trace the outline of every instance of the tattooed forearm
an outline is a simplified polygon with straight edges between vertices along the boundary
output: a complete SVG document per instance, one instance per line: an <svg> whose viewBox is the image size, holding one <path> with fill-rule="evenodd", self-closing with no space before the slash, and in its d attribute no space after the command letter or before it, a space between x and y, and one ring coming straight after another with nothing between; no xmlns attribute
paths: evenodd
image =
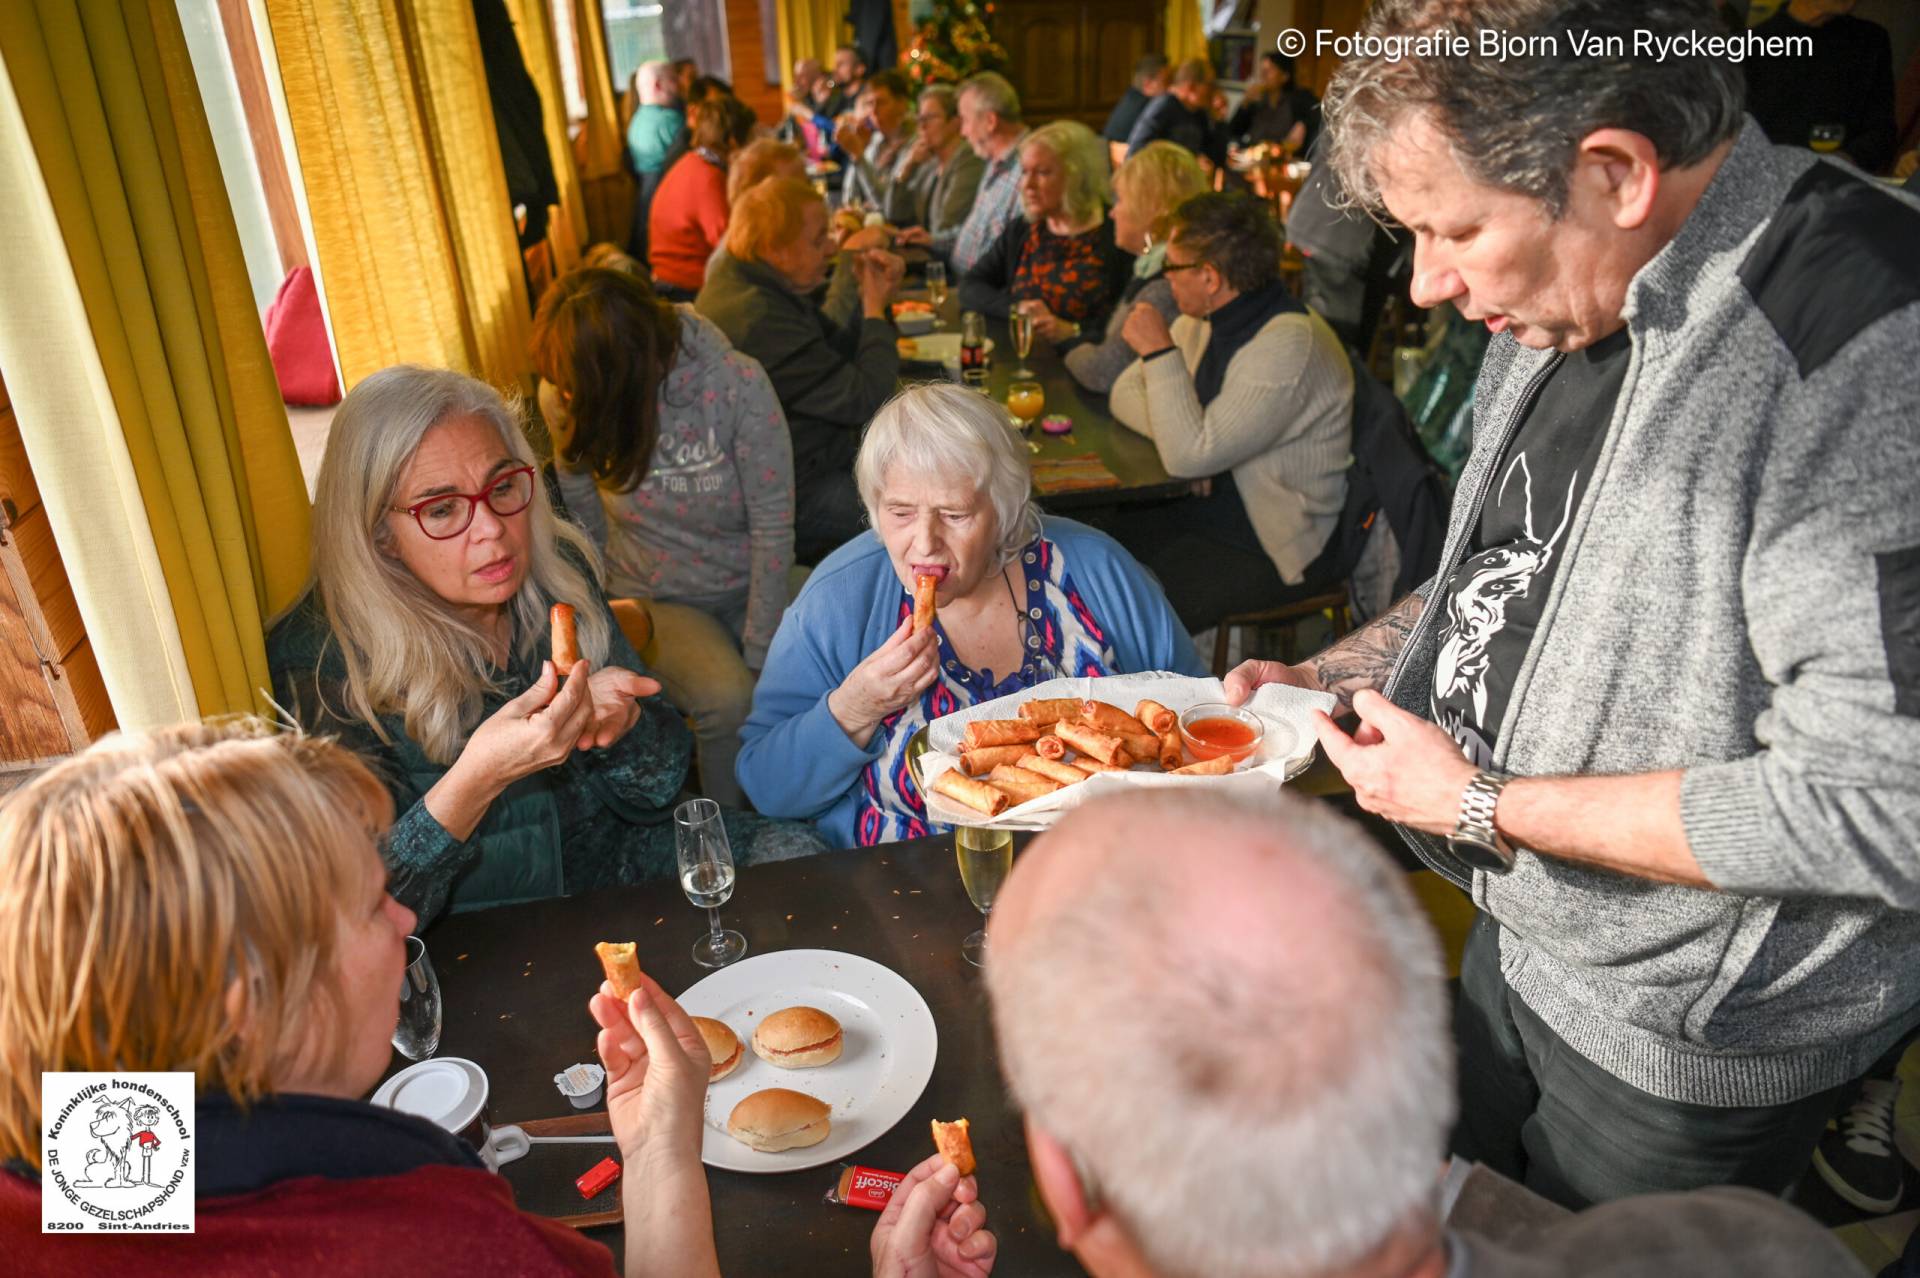
<svg viewBox="0 0 1920 1278"><path fill-rule="evenodd" d="M1385 613L1302 664L1324 690L1337 696L1342 710L1350 709L1353 696L1362 689L1381 690L1422 612L1425 601L1417 594L1409 594Z"/></svg>

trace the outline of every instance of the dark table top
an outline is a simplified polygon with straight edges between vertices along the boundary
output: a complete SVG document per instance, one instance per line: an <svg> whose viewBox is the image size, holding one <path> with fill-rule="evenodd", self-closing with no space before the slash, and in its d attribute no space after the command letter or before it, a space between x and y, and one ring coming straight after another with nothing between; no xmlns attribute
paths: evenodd
<svg viewBox="0 0 1920 1278"><path fill-rule="evenodd" d="M852 1157L863 1164L902 1172L932 1153L928 1120L968 1117L980 1162L979 1183L1000 1248L999 1272L1026 1276L1083 1273L1071 1256L1058 1250L1032 1184L1020 1119L1002 1083L980 975L960 958L960 943L981 917L963 893L949 835L744 869L722 922L746 934L750 956L794 948L839 949L866 957L897 971L926 999L939 1032L939 1055L927 1090L900 1124ZM671 881L447 917L425 936L444 994L445 1018L440 1054L471 1058L489 1074L494 1124L573 1114L551 1077L574 1062L594 1061L595 1028L585 1003L601 979L594 941L637 939L641 964L671 992L687 988L706 974L689 955L706 922ZM868 1269L867 1244L876 1214L821 1202L838 1169L828 1166L789 1174L755 1175L708 1169L720 1259L725 1273L859 1274ZM609 1145L546 1145L504 1169L523 1207L556 1215L587 1210L570 1181L612 1151ZM587 1231L621 1255L623 1233L616 1225Z"/></svg>

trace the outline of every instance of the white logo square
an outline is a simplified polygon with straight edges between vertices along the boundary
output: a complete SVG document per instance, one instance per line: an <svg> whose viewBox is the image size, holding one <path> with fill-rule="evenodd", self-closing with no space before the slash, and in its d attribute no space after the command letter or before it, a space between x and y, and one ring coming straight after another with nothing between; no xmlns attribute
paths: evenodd
<svg viewBox="0 0 1920 1278"><path fill-rule="evenodd" d="M192 1233L194 1228L194 1075L190 1072L49 1072L42 1074L42 1233Z"/></svg>

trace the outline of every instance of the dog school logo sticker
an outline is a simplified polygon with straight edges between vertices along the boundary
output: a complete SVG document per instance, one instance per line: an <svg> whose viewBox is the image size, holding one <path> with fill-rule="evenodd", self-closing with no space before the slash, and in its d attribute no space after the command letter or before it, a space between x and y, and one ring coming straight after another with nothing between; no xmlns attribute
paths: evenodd
<svg viewBox="0 0 1920 1278"><path fill-rule="evenodd" d="M187 1072L92 1073L45 1073L42 1077L42 1233L192 1232L194 1227L194 1075Z"/></svg>

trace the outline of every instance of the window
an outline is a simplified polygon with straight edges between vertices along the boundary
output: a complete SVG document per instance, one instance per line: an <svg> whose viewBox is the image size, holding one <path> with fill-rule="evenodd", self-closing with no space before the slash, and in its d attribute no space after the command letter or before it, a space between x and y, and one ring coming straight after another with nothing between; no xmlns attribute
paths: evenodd
<svg viewBox="0 0 1920 1278"><path fill-rule="evenodd" d="M644 61L667 59L663 18L664 3L632 0L606 0L603 11L615 93L624 92L631 82L633 74ZM690 0L664 0L665 3L688 3Z"/></svg>

